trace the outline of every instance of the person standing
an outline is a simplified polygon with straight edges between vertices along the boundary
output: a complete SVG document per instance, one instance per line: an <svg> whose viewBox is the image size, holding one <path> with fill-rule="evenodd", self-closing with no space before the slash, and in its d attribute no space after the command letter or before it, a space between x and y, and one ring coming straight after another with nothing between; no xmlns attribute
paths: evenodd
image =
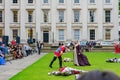
<svg viewBox="0 0 120 80"><path fill-rule="evenodd" d="M41 49L41 45L40 41L38 42L37 43L38 54L40 55Z"/></svg>
<svg viewBox="0 0 120 80"><path fill-rule="evenodd" d="M52 60L49 65L50 68L52 68L52 65L57 58L59 59L59 67L62 68L62 55L65 51L66 48L65 47L63 44L59 43L59 47L55 50L53 59Z"/></svg>
<svg viewBox="0 0 120 80"><path fill-rule="evenodd" d="M88 59L83 53L83 51L80 46L77 40L75 43L76 52L77 56L77 58L76 56L79 66L90 66L90 62L89 64ZM74 59L75 59L75 58L74 57Z"/></svg>
<svg viewBox="0 0 120 80"><path fill-rule="evenodd" d="M77 57L76 48L74 44L75 49L74 47L74 52L73 57L74 61L73 62L75 66L78 66L78 64L79 66ZM76 43L76 42L75 41L75 43Z"/></svg>

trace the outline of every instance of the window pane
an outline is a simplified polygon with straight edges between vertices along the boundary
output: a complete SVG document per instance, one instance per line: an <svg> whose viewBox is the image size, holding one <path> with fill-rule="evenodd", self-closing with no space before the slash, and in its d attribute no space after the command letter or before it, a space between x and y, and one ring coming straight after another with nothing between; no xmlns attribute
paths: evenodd
<svg viewBox="0 0 120 80"><path fill-rule="evenodd" d="M33 3L33 0L28 0L28 3Z"/></svg>
<svg viewBox="0 0 120 80"><path fill-rule="evenodd" d="M0 22L2 22L2 11L0 11Z"/></svg>
<svg viewBox="0 0 120 80"><path fill-rule="evenodd" d="M48 22L48 10L43 10L43 14L44 22Z"/></svg>
<svg viewBox="0 0 120 80"><path fill-rule="evenodd" d="M44 0L44 3L48 3L48 0Z"/></svg>
<svg viewBox="0 0 120 80"><path fill-rule="evenodd" d="M64 11L59 11L59 22L64 22Z"/></svg>
<svg viewBox="0 0 120 80"><path fill-rule="evenodd" d="M29 28L28 31L28 38L31 38L33 35L33 29Z"/></svg>
<svg viewBox="0 0 120 80"><path fill-rule="evenodd" d="M105 22L110 22L111 21L110 18L111 14L110 11L105 11Z"/></svg>
<svg viewBox="0 0 120 80"><path fill-rule="evenodd" d="M74 22L79 22L79 11L74 11Z"/></svg>
<svg viewBox="0 0 120 80"><path fill-rule="evenodd" d="M80 34L78 29L75 29L74 32L74 38L75 40L79 40L79 34Z"/></svg>
<svg viewBox="0 0 120 80"><path fill-rule="evenodd" d="M90 31L90 40L95 40L95 31L96 30L92 29Z"/></svg>
<svg viewBox="0 0 120 80"><path fill-rule="evenodd" d="M13 11L13 22L18 22L18 11Z"/></svg>
<svg viewBox="0 0 120 80"><path fill-rule="evenodd" d="M0 0L0 3L2 3L2 0Z"/></svg>
<svg viewBox="0 0 120 80"><path fill-rule="evenodd" d="M13 39L17 39L16 38L18 35L18 30L16 29L14 30L13 31Z"/></svg>
<svg viewBox="0 0 120 80"><path fill-rule="evenodd" d="M33 20L33 11L28 11L28 22L32 22Z"/></svg>
<svg viewBox="0 0 120 80"><path fill-rule="evenodd" d="M74 0L74 3L79 3L79 0Z"/></svg>
<svg viewBox="0 0 120 80"><path fill-rule="evenodd" d="M0 29L0 39L2 36L2 29Z"/></svg>
<svg viewBox="0 0 120 80"><path fill-rule="evenodd" d="M17 3L17 0L13 0L13 3Z"/></svg>
<svg viewBox="0 0 120 80"><path fill-rule="evenodd" d="M110 0L105 0L105 3L110 3Z"/></svg>
<svg viewBox="0 0 120 80"><path fill-rule="evenodd" d="M59 40L62 41L64 40L64 30L60 29L62 30L59 30Z"/></svg>
<svg viewBox="0 0 120 80"><path fill-rule="evenodd" d="M90 22L94 22L94 15L95 11L94 10L90 10L89 14L90 18Z"/></svg>
<svg viewBox="0 0 120 80"><path fill-rule="evenodd" d="M110 40L110 35L111 37L110 33L110 29L106 29L105 32L105 38L106 40Z"/></svg>
<svg viewBox="0 0 120 80"><path fill-rule="evenodd" d="M59 0L59 3L64 3L64 0Z"/></svg>
<svg viewBox="0 0 120 80"><path fill-rule="evenodd" d="M90 3L95 3L95 0L90 0Z"/></svg>

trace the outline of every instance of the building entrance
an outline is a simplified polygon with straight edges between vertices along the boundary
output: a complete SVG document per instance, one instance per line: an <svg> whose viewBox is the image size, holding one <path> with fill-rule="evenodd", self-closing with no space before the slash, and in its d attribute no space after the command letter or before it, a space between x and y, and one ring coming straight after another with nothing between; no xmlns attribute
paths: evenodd
<svg viewBox="0 0 120 80"><path fill-rule="evenodd" d="M43 31L43 42L48 43L49 41L49 32L47 31Z"/></svg>

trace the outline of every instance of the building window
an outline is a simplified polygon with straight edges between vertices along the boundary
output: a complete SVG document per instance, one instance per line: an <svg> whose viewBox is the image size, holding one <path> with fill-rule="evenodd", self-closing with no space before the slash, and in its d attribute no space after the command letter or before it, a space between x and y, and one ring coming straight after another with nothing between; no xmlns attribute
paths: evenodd
<svg viewBox="0 0 120 80"><path fill-rule="evenodd" d="M33 0L28 0L28 3L33 3Z"/></svg>
<svg viewBox="0 0 120 80"><path fill-rule="evenodd" d="M92 29L90 31L90 40L95 40L95 31L96 30Z"/></svg>
<svg viewBox="0 0 120 80"><path fill-rule="evenodd" d="M61 29L59 31L59 41L64 41L64 31L65 30Z"/></svg>
<svg viewBox="0 0 120 80"><path fill-rule="evenodd" d="M59 0L59 3L64 3L64 0Z"/></svg>
<svg viewBox="0 0 120 80"><path fill-rule="evenodd" d="M18 11L13 11L13 22L18 22Z"/></svg>
<svg viewBox="0 0 120 80"><path fill-rule="evenodd" d="M95 20L95 11L94 10L90 10L89 13L89 20L90 22L94 22Z"/></svg>
<svg viewBox="0 0 120 80"><path fill-rule="evenodd" d="M28 37L30 40L31 36L33 36L33 29L29 28L28 31Z"/></svg>
<svg viewBox="0 0 120 80"><path fill-rule="evenodd" d="M74 3L79 3L79 0L74 0Z"/></svg>
<svg viewBox="0 0 120 80"><path fill-rule="evenodd" d="M28 11L28 22L33 22L33 11Z"/></svg>
<svg viewBox="0 0 120 80"><path fill-rule="evenodd" d="M110 38L111 34L110 36L111 30L110 29L106 29L105 32L105 40L110 40Z"/></svg>
<svg viewBox="0 0 120 80"><path fill-rule="evenodd" d="M105 22L111 22L111 12L112 11L109 10L105 11Z"/></svg>
<svg viewBox="0 0 120 80"><path fill-rule="evenodd" d="M18 35L18 31L19 30L15 29L13 31L13 39L17 39L16 38Z"/></svg>
<svg viewBox="0 0 120 80"><path fill-rule="evenodd" d="M79 40L79 38L80 34L79 36L80 32L79 29L75 29L74 32L74 40Z"/></svg>
<svg viewBox="0 0 120 80"><path fill-rule="evenodd" d="M48 0L44 0L44 3L48 3Z"/></svg>
<svg viewBox="0 0 120 80"><path fill-rule="evenodd" d="M90 0L90 3L95 3L95 0Z"/></svg>
<svg viewBox="0 0 120 80"><path fill-rule="evenodd" d="M74 22L79 22L79 10L75 10L77 11L74 11Z"/></svg>
<svg viewBox="0 0 120 80"><path fill-rule="evenodd" d="M18 3L18 0L13 0L13 3Z"/></svg>
<svg viewBox="0 0 120 80"><path fill-rule="evenodd" d="M0 3L2 3L2 0L0 0Z"/></svg>
<svg viewBox="0 0 120 80"><path fill-rule="evenodd" d="M0 11L0 22L2 22L2 11Z"/></svg>
<svg viewBox="0 0 120 80"><path fill-rule="evenodd" d="M61 10L59 12L59 22L64 22L64 12L65 11Z"/></svg>
<svg viewBox="0 0 120 80"><path fill-rule="evenodd" d="M105 0L105 3L110 3L111 0Z"/></svg>
<svg viewBox="0 0 120 80"><path fill-rule="evenodd" d="M2 38L2 29L0 29L0 38Z"/></svg>
<svg viewBox="0 0 120 80"><path fill-rule="evenodd" d="M48 10L43 10L43 14L44 22L48 22Z"/></svg>

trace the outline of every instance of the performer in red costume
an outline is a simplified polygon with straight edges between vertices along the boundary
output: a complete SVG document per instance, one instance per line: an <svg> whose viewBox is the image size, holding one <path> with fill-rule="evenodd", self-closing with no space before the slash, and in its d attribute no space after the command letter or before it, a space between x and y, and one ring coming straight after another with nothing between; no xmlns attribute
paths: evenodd
<svg viewBox="0 0 120 80"><path fill-rule="evenodd" d="M62 54L65 52L66 48L63 44L59 43L59 47L55 50L53 59L52 60L49 65L50 68L52 68L52 65L57 58L59 59L59 65L60 69L62 66Z"/></svg>
<svg viewBox="0 0 120 80"><path fill-rule="evenodd" d="M120 53L120 43L116 42L118 43L115 43L114 47L115 49L115 53Z"/></svg>

